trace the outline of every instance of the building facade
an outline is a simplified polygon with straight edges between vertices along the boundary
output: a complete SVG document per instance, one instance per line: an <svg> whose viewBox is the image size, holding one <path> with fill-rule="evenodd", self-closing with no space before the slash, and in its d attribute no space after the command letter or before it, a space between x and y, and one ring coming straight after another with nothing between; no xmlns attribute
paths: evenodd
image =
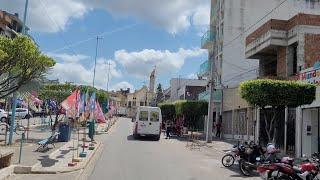
<svg viewBox="0 0 320 180"><path fill-rule="evenodd" d="M170 81L170 90L165 92L167 93L166 94L170 93L170 96L169 101L172 102L179 100L198 100L199 94L200 94L207 90L206 89L207 85L207 81L206 80L190 79L176 78L172 78Z"/></svg>
<svg viewBox="0 0 320 180"><path fill-rule="evenodd" d="M277 19L286 21L294 17L299 13L319 14L320 10L319 0L293 0L289 1L271 0L266 1L262 0L211 0L211 13L209 30L204 34L201 40L201 47L208 50L208 60L201 65L198 77L207 79L214 86L213 90L208 89L206 93L213 96L213 104L210 103L210 108L216 115L216 119L225 112L224 101L228 101L228 97L224 97L224 89L237 87L240 82L244 80L253 79L275 73L273 68L275 64L269 65L264 64L264 60L253 60L258 58L248 54L253 53L248 51L249 47L253 51L259 51L246 42L255 42L259 45L260 41L254 41L256 35L249 35L271 19ZM300 68L294 69L292 64L291 70L289 67L284 73L285 75L297 73ZM288 53L286 49L280 48L280 58L284 58L286 53ZM301 43L298 47L295 43L288 51L294 51L303 46ZM231 122L223 120L223 123L231 124ZM303 53L297 55L300 60ZM290 32L286 31L285 33L295 34L295 32ZM298 64L303 65L302 61L297 61ZM283 70L277 69L278 74ZM206 70L204 74L202 68ZM256 117L259 117L259 113L257 113ZM272 68L269 72L268 67ZM282 36L287 35L282 33ZM262 69L266 70L264 73ZM281 36L281 34L276 35ZM311 36L310 38L315 38ZM259 132L259 127L257 133Z"/></svg>
<svg viewBox="0 0 320 180"><path fill-rule="evenodd" d="M137 107L142 106L155 106L156 99L155 86L156 78L155 69L151 72L149 82L149 89L148 87L144 85L141 89L135 91L135 92L126 94L126 105L127 109L128 117L134 117L135 113L136 113Z"/></svg>
<svg viewBox="0 0 320 180"><path fill-rule="evenodd" d="M14 38L15 37L20 33L22 33L23 26L23 22L19 19L19 15L17 13L15 14L11 14L5 11L0 10L0 35L10 38ZM26 31L30 29L26 27Z"/></svg>
<svg viewBox="0 0 320 180"><path fill-rule="evenodd" d="M259 74L260 78L271 78L295 80L299 79L305 81L312 83L317 83L316 79L317 71L317 66L319 66L320 54L320 15L299 13L287 20L271 19L251 33L246 39L246 57L250 59L259 59ZM279 116L279 120L276 126L280 129L278 136L278 144L283 145L283 149L293 153L299 157L303 154L309 155L320 150L319 133L318 97L313 104L294 109L287 109ZM263 139L262 127L258 138ZM264 125L260 118L260 128Z"/></svg>

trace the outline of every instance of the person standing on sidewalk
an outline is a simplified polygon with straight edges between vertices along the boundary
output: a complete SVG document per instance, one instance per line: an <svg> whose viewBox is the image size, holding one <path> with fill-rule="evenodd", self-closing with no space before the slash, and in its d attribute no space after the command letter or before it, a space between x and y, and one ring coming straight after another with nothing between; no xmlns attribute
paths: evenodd
<svg viewBox="0 0 320 180"><path fill-rule="evenodd" d="M166 124L166 139L168 139L169 138L170 140L170 137L171 125L168 121Z"/></svg>
<svg viewBox="0 0 320 180"><path fill-rule="evenodd" d="M221 133L221 122L218 122L216 125L216 137L219 137L220 139Z"/></svg>

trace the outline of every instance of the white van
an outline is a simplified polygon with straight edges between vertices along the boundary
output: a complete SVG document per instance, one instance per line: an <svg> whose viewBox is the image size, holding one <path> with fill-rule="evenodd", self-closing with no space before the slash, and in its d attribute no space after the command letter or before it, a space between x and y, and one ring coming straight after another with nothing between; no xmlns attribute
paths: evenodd
<svg viewBox="0 0 320 180"><path fill-rule="evenodd" d="M134 122L133 129L133 134L134 138L136 138L140 136L152 136L156 138L156 140L160 140L161 128L162 118L161 113L161 109L158 107L154 107L142 106L137 108L136 116L132 120L133 124Z"/></svg>

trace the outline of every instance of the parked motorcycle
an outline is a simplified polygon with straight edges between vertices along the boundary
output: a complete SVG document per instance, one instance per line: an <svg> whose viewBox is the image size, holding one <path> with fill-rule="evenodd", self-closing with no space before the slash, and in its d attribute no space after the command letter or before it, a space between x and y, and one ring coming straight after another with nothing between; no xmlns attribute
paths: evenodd
<svg viewBox="0 0 320 180"><path fill-rule="evenodd" d="M300 165L296 166L293 165L293 158L284 157L280 162L266 162L258 166L257 170L259 173L261 178L267 180L311 180L318 179L317 176L319 172L319 153L314 153L311 159L305 159Z"/></svg>
<svg viewBox="0 0 320 180"><path fill-rule="evenodd" d="M222 160L222 165L225 167L231 167L234 163L235 161L240 159L240 157L244 155L245 149L246 148L242 145L241 145L237 144L239 145L234 145L232 149L226 152L227 153L223 156L221 162Z"/></svg>
<svg viewBox="0 0 320 180"><path fill-rule="evenodd" d="M314 153L312 156L312 158L304 160L301 164L297 166L293 166L285 168L284 171L282 170L283 175L282 175L276 180L314 180L319 178L317 176L320 171L320 164L319 157L319 153Z"/></svg>
<svg viewBox="0 0 320 180"><path fill-rule="evenodd" d="M253 172L253 171L257 170L258 165L265 160L265 156L264 155L266 151L262 148L262 146L254 144L252 141L246 148L244 155L240 158L239 162L239 166L241 173L245 176L251 176Z"/></svg>
<svg viewBox="0 0 320 180"><path fill-rule="evenodd" d="M261 178L265 180L276 180L284 174L282 173L288 171L285 169L290 168L293 166L293 162L294 160L293 158L285 157L280 160L276 160L276 162L273 162L268 160L258 165L257 170L260 175Z"/></svg>

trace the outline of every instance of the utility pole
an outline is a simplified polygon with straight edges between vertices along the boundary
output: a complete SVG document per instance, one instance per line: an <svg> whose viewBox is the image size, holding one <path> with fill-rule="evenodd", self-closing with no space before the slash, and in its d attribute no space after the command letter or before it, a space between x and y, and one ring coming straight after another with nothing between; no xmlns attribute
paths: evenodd
<svg viewBox="0 0 320 180"><path fill-rule="evenodd" d="M209 58L210 66L211 67L210 70L209 87L209 98L208 111L207 126L206 131L207 129L206 136L206 142L210 143L212 142L212 138L213 120L213 112L214 102L214 98L213 94L215 90L214 79L214 58Z"/></svg>
<svg viewBox="0 0 320 180"><path fill-rule="evenodd" d="M98 47L98 43L101 38L102 40L102 37L97 36L96 39L96 44L95 59L94 69L93 84L93 89L95 85L95 81L96 69L96 63L97 59Z"/></svg>
<svg viewBox="0 0 320 180"><path fill-rule="evenodd" d="M17 102L17 92L13 92L12 105L12 114L10 120L10 125L9 140L8 144L11 145L13 140L13 130L15 129L13 129L15 121L16 106ZM28 0L26 0L25 3L24 16L23 23L23 27L22 31L23 35L26 35L26 22L27 14L28 4Z"/></svg>
<svg viewBox="0 0 320 180"><path fill-rule="evenodd" d="M107 91L108 93L109 84L110 70L111 63L109 62L106 64L108 65L108 69L107 82Z"/></svg>

